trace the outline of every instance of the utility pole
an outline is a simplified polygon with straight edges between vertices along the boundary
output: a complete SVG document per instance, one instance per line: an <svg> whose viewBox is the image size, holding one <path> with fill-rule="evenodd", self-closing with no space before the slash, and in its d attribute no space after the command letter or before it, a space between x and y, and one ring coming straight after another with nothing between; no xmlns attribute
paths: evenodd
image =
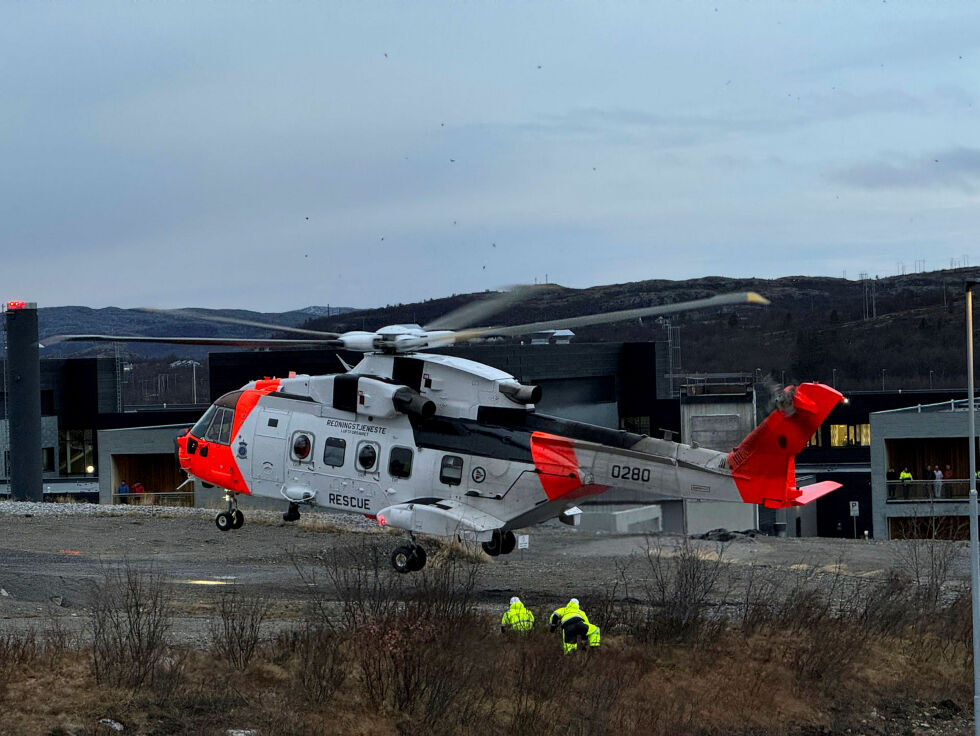
<svg viewBox="0 0 980 736"><path fill-rule="evenodd" d="M975 736L980 736L980 547L978 547L978 497L976 485L976 437L974 391L973 316L973 289L975 282L966 282L967 330L968 405L969 445L968 451L970 480L969 509L971 572L972 632L974 679L974 728Z"/></svg>
<svg viewBox="0 0 980 736"><path fill-rule="evenodd" d="M40 374L37 311L36 302L12 301L6 303L4 311L7 340L7 359L5 365L5 384L8 389L6 397L8 424L16 429L10 432L10 456L9 479L13 499L24 501L42 501Z"/></svg>

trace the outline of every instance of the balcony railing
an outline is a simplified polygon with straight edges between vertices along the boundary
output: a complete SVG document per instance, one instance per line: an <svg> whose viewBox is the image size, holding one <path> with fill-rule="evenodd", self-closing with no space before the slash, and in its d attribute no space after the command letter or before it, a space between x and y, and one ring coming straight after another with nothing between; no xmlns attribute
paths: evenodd
<svg viewBox="0 0 980 736"><path fill-rule="evenodd" d="M919 502L928 501L932 502L953 501L963 501L968 500L970 487L969 479L951 479L939 481L933 480L887 481L887 502L893 502L914 501Z"/></svg>

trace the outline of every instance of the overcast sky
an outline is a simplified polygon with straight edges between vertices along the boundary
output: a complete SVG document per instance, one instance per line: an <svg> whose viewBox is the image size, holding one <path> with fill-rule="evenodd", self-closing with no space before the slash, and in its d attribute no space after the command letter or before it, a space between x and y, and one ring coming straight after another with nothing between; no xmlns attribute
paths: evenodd
<svg viewBox="0 0 980 736"><path fill-rule="evenodd" d="M573 287L655 278L680 279L709 275L776 277L795 274L856 277L980 264L980 8L975 3L871 2L352 2L4 2L0 8L0 299L31 299L40 305L199 306L279 311L312 305L374 306L545 280Z"/></svg>

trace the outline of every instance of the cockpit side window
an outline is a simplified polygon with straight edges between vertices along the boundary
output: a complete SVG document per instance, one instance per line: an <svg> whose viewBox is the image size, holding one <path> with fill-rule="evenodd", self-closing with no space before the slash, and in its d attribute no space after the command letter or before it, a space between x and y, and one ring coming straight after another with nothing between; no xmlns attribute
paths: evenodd
<svg viewBox="0 0 980 736"><path fill-rule="evenodd" d="M234 409L223 407L212 407L216 409L209 426L202 439L211 442L222 444L229 444L234 413Z"/></svg>

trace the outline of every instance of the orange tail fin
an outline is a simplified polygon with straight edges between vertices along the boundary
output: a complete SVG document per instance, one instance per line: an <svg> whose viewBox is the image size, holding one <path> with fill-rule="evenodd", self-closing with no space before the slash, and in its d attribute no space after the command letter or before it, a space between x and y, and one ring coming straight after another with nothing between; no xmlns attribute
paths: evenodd
<svg viewBox="0 0 980 736"><path fill-rule="evenodd" d="M838 483L826 481L800 488L796 488L795 471L795 457L837 404L845 400L842 394L830 387L817 382L785 387L777 402L778 407L728 455L728 463L740 494L746 503L758 503L770 508L779 508L806 504L840 487Z"/></svg>

